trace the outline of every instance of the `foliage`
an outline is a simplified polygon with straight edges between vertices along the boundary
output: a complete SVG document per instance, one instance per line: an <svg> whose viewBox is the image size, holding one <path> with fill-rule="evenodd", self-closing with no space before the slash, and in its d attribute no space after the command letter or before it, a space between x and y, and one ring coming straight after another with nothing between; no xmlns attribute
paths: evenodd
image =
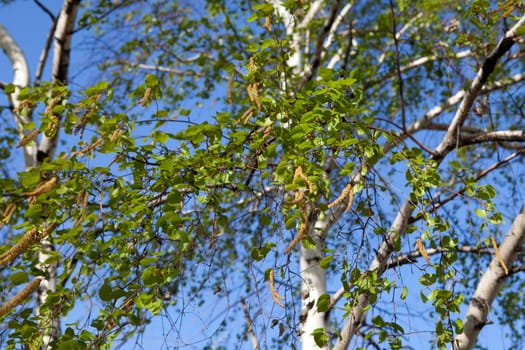
<svg viewBox="0 0 525 350"><path fill-rule="evenodd" d="M56 349L108 348L148 332L160 318L182 323L182 330L166 332L166 347L185 345L184 334L191 326L186 319L191 311L209 318L215 303L227 310L218 322L203 322L213 328L197 346L213 346L226 336L223 346L239 348L249 339L252 320L262 347L299 348L301 277L296 257L301 249L320 247L324 255L319 264L326 272L329 292L318 299L315 306L331 320L331 329L316 329L313 335L318 346L335 343L341 328L362 294L368 296L370 315L362 325L354 346L398 349L408 346L446 348L463 328L462 314L487 263L493 237L500 241L508 225L521 202L523 138L455 145L443 160L433 154L458 107L447 100L468 86L493 46L524 9L518 2L458 1L356 1L320 57L315 52L334 4L326 2L307 26L288 31L272 3L209 1L197 4L160 1L86 1L78 24L96 54L88 64L94 75L77 77L80 83L61 86L45 83L22 89L19 99L39 120L26 127L47 135L58 132L55 116L60 115L63 143L55 157L32 169L11 166L21 150L14 151L16 130L11 121L0 136L3 244L0 253L5 253L29 231L57 227L48 235L56 250L50 253L48 263L59 262L58 289L50 295L39 316L32 314L32 303L21 304L3 316L2 346L8 350L40 345L38 318L57 313L67 318ZM465 140L492 130L523 130L523 85L508 80L524 69L521 51L513 50L497 67L477 101L458 138ZM521 274L515 274L508 280L497 308L498 325L511 334L512 347L524 344L519 328L524 318L514 319L523 299ZM2 269L2 303L40 274L35 253L41 248L36 243ZM412 209L408 229L396 237L385 273L368 269L406 197ZM330 220L336 202L346 204L348 210L323 234L324 246L309 235L315 222ZM281 2L299 23L314 5L304 1ZM298 50L304 54L301 68L289 64ZM434 106L443 106L441 113L421 122ZM342 296L335 308L329 298L341 287ZM294 35L309 32L310 42L295 42ZM423 345L412 334L425 331ZM414 255L407 265L403 257L411 251ZM270 270L275 272L275 286L270 281ZM247 312L239 298L248 299Z"/></svg>

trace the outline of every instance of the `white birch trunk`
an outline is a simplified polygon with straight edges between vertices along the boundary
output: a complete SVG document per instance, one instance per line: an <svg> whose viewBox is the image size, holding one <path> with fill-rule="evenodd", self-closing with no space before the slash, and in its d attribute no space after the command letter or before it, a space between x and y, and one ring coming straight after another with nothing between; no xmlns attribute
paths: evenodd
<svg viewBox="0 0 525 350"><path fill-rule="evenodd" d="M317 302L320 296L326 293L326 272L319 264L324 255L322 249L325 245L326 222L308 222L310 227L309 234L316 244L316 248L312 249L306 248L300 243L301 305L300 327L299 332L302 349L311 350L328 349L328 347L319 347L316 343L312 334L315 330L320 329L328 331L329 324L324 312L317 312ZM270 0L286 29L292 51L287 61L287 66L291 68L295 78L303 78L308 74L309 66L304 62L302 48L308 39L308 35L301 33L314 18L323 5L323 1L317 0L310 4L309 10L299 24L296 19L282 4L280 0ZM290 88L289 83L283 78L281 85L284 94Z"/></svg>
<svg viewBox="0 0 525 350"><path fill-rule="evenodd" d="M329 324L325 312L319 312L317 308L317 302L320 296L326 293L326 271L320 266L320 262L324 255L322 250L325 246L325 233L326 221L321 221L316 224L313 230L310 230L309 234L316 244L316 248L312 249L307 249L300 242L300 259L301 291L302 307L300 319L300 338L303 349L315 350L320 349L328 349L328 347L319 347L316 343L312 333L316 330L320 329L328 333Z"/></svg>
<svg viewBox="0 0 525 350"><path fill-rule="evenodd" d="M80 0L65 0L59 15L55 31L55 37L53 54L52 73L52 82L66 85L68 80L70 54L72 35L80 3ZM57 274L57 263L45 264L50 257L49 253L54 250L54 246L51 241L47 239L42 240L38 258L39 265L44 273L45 278L42 282L38 291L37 299L38 313L40 312L40 306L46 302L49 292L56 292ZM61 332L61 320L59 310L53 310L48 319L44 318L41 319L41 329L43 332L43 341L42 350L48 350L52 348L49 344L59 339ZM43 136L38 148L37 159L38 165L46 158L52 159L55 151L58 140L59 130L51 137Z"/></svg>

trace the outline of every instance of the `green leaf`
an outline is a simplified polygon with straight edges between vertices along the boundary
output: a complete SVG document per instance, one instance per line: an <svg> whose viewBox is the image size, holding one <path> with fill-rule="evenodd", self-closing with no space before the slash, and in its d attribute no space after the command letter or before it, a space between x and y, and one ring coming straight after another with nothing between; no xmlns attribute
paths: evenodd
<svg viewBox="0 0 525 350"><path fill-rule="evenodd" d="M158 269L153 267L151 267L144 270L141 275L142 280L144 284L144 285L149 286L155 285L161 282L162 280L161 275Z"/></svg>
<svg viewBox="0 0 525 350"><path fill-rule="evenodd" d="M41 178L39 169L33 168L28 171L19 173L19 178L21 183L24 188L29 189L30 189L40 182Z"/></svg>
<svg viewBox="0 0 525 350"><path fill-rule="evenodd" d="M113 300L113 292L112 294L113 289L109 284L105 283L100 287L99 292L99 296L103 302L104 301L108 302L112 300Z"/></svg>
<svg viewBox="0 0 525 350"><path fill-rule="evenodd" d="M523 25L522 25L517 28L515 34L516 32L516 36L520 36L525 35L525 26Z"/></svg>
<svg viewBox="0 0 525 350"><path fill-rule="evenodd" d="M320 295L317 301L317 306L318 312L326 312L329 310L330 304L331 299L329 295L325 293L325 294Z"/></svg>
<svg viewBox="0 0 525 350"><path fill-rule="evenodd" d="M301 241L303 245L306 249L314 249L317 247L315 243L311 237L309 236L306 237L301 240Z"/></svg>
<svg viewBox="0 0 525 350"><path fill-rule="evenodd" d="M18 271L9 275L9 280L15 285L19 285L25 283L29 281L29 276L27 272L22 271Z"/></svg>
<svg viewBox="0 0 525 350"><path fill-rule="evenodd" d="M8 95L13 93L13 91L14 93L16 88L15 85L10 83L11 84L6 85L4 89L3 88L4 92L4 93Z"/></svg>
<svg viewBox="0 0 525 350"><path fill-rule="evenodd" d="M324 330L325 329L319 328L317 329L315 329L312 333L312 335L314 338L315 343L320 347L323 347L328 344L329 340L329 337Z"/></svg>
<svg viewBox="0 0 525 350"><path fill-rule="evenodd" d="M464 328L464 325L461 319L456 319L453 323L453 324L455 328L455 332L458 334L462 333Z"/></svg>
<svg viewBox="0 0 525 350"><path fill-rule="evenodd" d="M405 300L408 293L408 289L407 287L403 287L402 292L400 298L401 300Z"/></svg>
<svg viewBox="0 0 525 350"><path fill-rule="evenodd" d="M372 323L376 326L381 328L382 327L386 324L380 315L376 315L376 316L372 318Z"/></svg>
<svg viewBox="0 0 525 350"><path fill-rule="evenodd" d="M333 256L327 256L322 259L321 259L320 263L320 267L324 269L327 269L330 265L331 261L333 260Z"/></svg>
<svg viewBox="0 0 525 350"><path fill-rule="evenodd" d="M486 210L480 208L476 208L474 211L476 215L480 218L484 218L488 215L487 214Z"/></svg>

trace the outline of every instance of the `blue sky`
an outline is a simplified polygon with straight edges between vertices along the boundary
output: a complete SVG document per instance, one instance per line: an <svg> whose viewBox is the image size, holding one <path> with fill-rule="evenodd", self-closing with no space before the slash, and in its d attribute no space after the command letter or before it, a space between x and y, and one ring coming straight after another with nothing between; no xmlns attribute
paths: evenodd
<svg viewBox="0 0 525 350"><path fill-rule="evenodd" d="M31 1L18 0L14 4L0 7L0 21L11 33L26 54L33 80L36 67L51 24L50 18L44 13ZM176 343L164 342L174 335L169 331L175 326L169 323L168 317L158 317L148 328L148 330L141 339L142 347L134 345L132 340L123 349L157 349L174 347ZM190 343L192 339L200 339L199 334L203 334L203 327L208 334L216 325L208 326L206 319L213 315L221 314L228 305L220 306L220 298L209 295L210 299L215 298L216 310L190 310L182 325L174 325L177 327L181 326L184 330L184 336ZM479 341L492 349L501 349L505 348L504 330L492 325L483 330ZM11 81L12 71L4 67L9 67L9 63L5 55L0 55L0 81ZM84 64L86 58L75 53L73 49L72 70ZM56 13L63 1L46 1L47 5ZM202 342L192 346L188 346L189 349L202 349ZM83 308L89 306L81 304L75 311L81 314ZM419 286L415 286L409 293L419 293ZM73 46L77 45L82 33L74 39ZM238 348L251 349L250 343ZM8 102L2 97L0 104L4 105ZM49 67L44 75L49 77ZM69 318L74 320L74 312ZM384 300L389 300L387 295ZM244 327L241 323L238 327ZM172 319L177 318L171 315Z"/></svg>

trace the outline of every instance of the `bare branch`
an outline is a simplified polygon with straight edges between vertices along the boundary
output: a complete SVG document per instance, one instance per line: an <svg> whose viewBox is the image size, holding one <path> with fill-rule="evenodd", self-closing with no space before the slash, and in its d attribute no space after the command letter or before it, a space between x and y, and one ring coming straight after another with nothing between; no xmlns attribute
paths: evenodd
<svg viewBox="0 0 525 350"><path fill-rule="evenodd" d="M53 22L57 21L56 20L56 17L42 2L38 0L34 0L34 1L37 5L40 8L50 17Z"/></svg>
<svg viewBox="0 0 525 350"><path fill-rule="evenodd" d="M413 134L421 130L426 129L432 120L436 118L448 109L460 102L464 97L467 91L463 90L460 90L453 96L449 98L442 104L431 109L422 117L407 127L406 133L399 136L399 142L407 138L409 134ZM525 74L519 73L507 79L503 79L486 86L482 88L480 94L485 94L500 89L504 88L525 80ZM383 147L383 152L387 153L395 147L396 143L386 143ZM463 132L463 127L459 130Z"/></svg>
<svg viewBox="0 0 525 350"><path fill-rule="evenodd" d="M405 104L403 86L403 79L401 69L399 46L398 39L396 33L396 16L393 2L394 1L390 0L390 6L392 21L392 27L393 37L395 52L396 71L398 82L398 91L401 111L402 123L402 128L403 132L406 132L406 119Z"/></svg>
<svg viewBox="0 0 525 350"><path fill-rule="evenodd" d="M466 50L450 55L434 55L421 57L405 65L400 67L400 72L404 73L413 69L434 61L450 59L459 59L471 56L474 54L471 50ZM387 74L369 82L365 83L365 87L370 87L377 84L388 80L394 78L397 74Z"/></svg>
<svg viewBox="0 0 525 350"><path fill-rule="evenodd" d="M515 130L504 130L500 131L496 131L486 132L479 134L467 137L460 138L457 146L461 147L469 145L490 142L520 142L525 141L525 131Z"/></svg>
<svg viewBox="0 0 525 350"><path fill-rule="evenodd" d="M52 26L47 36L45 45L40 56L35 77L35 85L40 85L42 76L47 59L53 39L54 34L56 29L58 18L56 18L53 22Z"/></svg>
<svg viewBox="0 0 525 350"><path fill-rule="evenodd" d="M403 34L408 30L409 30L416 20L417 20L423 16L423 12L419 12L417 15L412 18L396 33L395 38L400 39ZM386 53L390 48L390 47L393 43L393 41L390 42L385 49L384 53L379 57L378 62L379 67L384 61L386 57Z"/></svg>
<svg viewBox="0 0 525 350"><path fill-rule="evenodd" d="M244 297L240 296L240 302L243 309L244 313L247 323L247 330L250 337L250 339L252 343L253 350L260 350L259 343L259 342L253 328L253 322L250 316L248 308L245 301Z"/></svg>
<svg viewBox="0 0 525 350"><path fill-rule="evenodd" d="M420 250L416 250L409 253L404 254L394 257L389 261L387 265L387 269L393 268L404 265L409 264L415 263L415 258L423 257ZM476 246L460 246L452 251L463 253L467 253L479 255L483 254L484 255L493 253L493 249L474 247ZM440 248L433 248L431 249L426 249L426 253L430 256L451 251L450 249Z"/></svg>
<svg viewBox="0 0 525 350"><path fill-rule="evenodd" d="M443 141L436 150L436 158L442 157L446 154L446 150L456 146L460 129L466 119L475 99L481 92L483 86L494 69L498 61L514 44L517 37L516 32L519 27L525 24L525 15L506 33L504 38L500 40L496 47L488 57L484 61L481 68L478 72L465 96L462 101L452 121L449 129Z"/></svg>
<svg viewBox="0 0 525 350"><path fill-rule="evenodd" d="M469 137L473 134L480 134L487 131L476 127L467 126L463 126L461 129L461 133L468 134ZM434 130L447 131L449 126L448 124L442 123L430 123L424 128L427 130Z"/></svg>

